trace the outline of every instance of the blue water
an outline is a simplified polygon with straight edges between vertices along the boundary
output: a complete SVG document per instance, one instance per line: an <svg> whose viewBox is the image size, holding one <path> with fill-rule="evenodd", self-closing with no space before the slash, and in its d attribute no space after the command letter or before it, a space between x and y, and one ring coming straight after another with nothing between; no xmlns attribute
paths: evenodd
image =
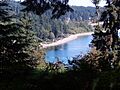
<svg viewBox="0 0 120 90"><path fill-rule="evenodd" d="M48 49L46 52L46 56L45 57L47 61L52 62L56 62L57 58L58 57L62 62L67 63L68 59L71 60L72 60L72 58L77 56L81 54L81 55L87 53L88 52L90 48L89 49L89 45L92 39L92 36L90 35L88 36L83 36L79 37L76 39L72 41L68 42L65 44L54 47L52 49Z"/></svg>
<svg viewBox="0 0 120 90"><path fill-rule="evenodd" d="M46 52L46 54L45 59L50 62L56 62L57 58L55 57L58 57L62 62L67 63L68 59L71 60L73 59L71 58L78 56L79 55L83 55L87 53L90 49L89 45L92 39L92 36L90 35L88 36L82 36L72 41L68 42L65 44L54 47L52 49L48 49ZM118 34L119 36L120 38L120 30Z"/></svg>

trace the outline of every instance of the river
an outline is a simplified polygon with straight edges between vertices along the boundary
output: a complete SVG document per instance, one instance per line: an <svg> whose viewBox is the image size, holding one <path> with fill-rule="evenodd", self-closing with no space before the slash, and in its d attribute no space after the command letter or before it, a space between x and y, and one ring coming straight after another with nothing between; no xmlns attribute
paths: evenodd
<svg viewBox="0 0 120 90"><path fill-rule="evenodd" d="M50 49L47 49L45 57L46 60L53 63L56 62L57 58L59 58L63 63L67 63L68 59L71 60L72 60L72 58L81 54L81 55L86 54L89 50L89 48L90 50L89 45L92 39L92 36L90 35L86 36L81 36L74 40L68 42L62 45L56 46Z"/></svg>
<svg viewBox="0 0 120 90"><path fill-rule="evenodd" d="M46 52L45 59L50 62L54 62L52 63L56 62L57 58L59 58L63 63L67 63L68 59L71 60L73 59L71 58L78 56L79 55L83 55L87 53L87 51L88 53L90 49L89 45L92 39L92 36L90 35L86 36L81 36L74 40L68 42L62 45L57 46L52 48L53 49L48 49ZM120 29L118 35L120 38Z"/></svg>

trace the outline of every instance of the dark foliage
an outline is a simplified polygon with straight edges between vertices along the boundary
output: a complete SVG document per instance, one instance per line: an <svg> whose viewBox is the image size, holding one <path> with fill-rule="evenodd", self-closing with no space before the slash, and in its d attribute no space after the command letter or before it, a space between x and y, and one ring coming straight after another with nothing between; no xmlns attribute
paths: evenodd
<svg viewBox="0 0 120 90"><path fill-rule="evenodd" d="M35 39L35 35L29 30L27 29L30 29L29 25L29 21L24 19L26 18L21 16L21 19L19 19L15 18L14 12L10 9L5 9L8 7L10 8L9 3L10 2L2 1L0 5L0 10L5 12L5 14L0 15L1 20L0 21L0 75L3 77L1 78L6 77L4 78L14 77L14 75L19 75L24 73L28 73L28 71L34 68L35 68L38 63L38 59L34 56L34 51L37 46L36 45L37 39ZM5 7L2 6L5 5Z"/></svg>
<svg viewBox="0 0 120 90"><path fill-rule="evenodd" d="M105 6L105 9L102 14L100 18L100 20L98 20L98 25L95 29L95 33L93 37L94 37L93 41L91 42L95 43L96 42L98 44L99 41L99 45L94 44L96 47L96 48L101 50L101 51L106 49L107 50L111 51L112 50L117 50L118 40L118 31L120 26L120 22L119 17L120 19L120 12L119 14L120 9L119 5L116 5L116 3L120 3L120 2L119 0L115 0L111 1L107 0L107 4L109 4ZM101 29L101 26L100 28L99 21L103 21L104 22L103 24ZM99 13L99 9L98 7L97 11L98 15ZM101 44L105 43L104 44L104 45ZM100 49L103 48L105 49ZM99 6L95 6L97 7ZM97 31L97 35L96 33Z"/></svg>
<svg viewBox="0 0 120 90"><path fill-rule="evenodd" d="M60 0L62 1L56 0L46 0L48 1L44 0L26 0L20 4L27 6L26 7L26 8L21 11L32 11L38 15L41 15L45 12L50 9L52 10L52 14L53 14L51 18L58 18L63 15L65 15L65 13L71 11L72 13L73 9L68 5L68 1L70 0Z"/></svg>

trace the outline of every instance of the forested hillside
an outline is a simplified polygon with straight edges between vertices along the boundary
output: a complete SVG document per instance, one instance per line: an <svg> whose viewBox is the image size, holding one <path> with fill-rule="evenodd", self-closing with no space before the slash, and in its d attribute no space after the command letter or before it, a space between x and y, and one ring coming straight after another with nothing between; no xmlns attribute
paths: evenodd
<svg viewBox="0 0 120 90"><path fill-rule="evenodd" d="M90 27L88 24L88 20L94 17L95 15L95 8L93 7L87 7L77 6L73 6L71 7L75 10L74 11L73 13L69 12L65 14L67 15L62 16L58 19L52 19L52 21L50 17L52 13L53 12L49 11L40 16L33 14L35 13L30 12L29 14L22 13L19 11L24 7L20 5L19 2L13 2L15 3L11 3L11 5L13 9L16 13L18 16L19 18L22 14L23 17L23 15L29 19L32 29L30 30L34 31L38 38L39 36L41 42L42 41L49 41L54 39L55 38L59 38L64 37L68 34L73 34L77 33L86 32L92 31L91 25Z"/></svg>
<svg viewBox="0 0 120 90"><path fill-rule="evenodd" d="M59 19L55 19L51 20L50 18L51 12L49 11L45 13L45 14L40 17L33 14L33 31L34 29L37 33L37 36L42 39L43 39L43 40L56 38L63 37L67 34L73 34L77 33L86 32L92 31L92 30L91 26L88 25L88 21L91 17L92 19L94 15L95 17L95 8L93 7L85 7L79 6L81 7L77 6L73 6L72 9L73 7L74 11L73 13L68 13L64 16L60 17Z"/></svg>
<svg viewBox="0 0 120 90"><path fill-rule="evenodd" d="M91 19L95 17L95 11L96 13L95 7L91 7L77 6L72 6L72 7L74 10L74 12L70 13L66 13L68 14L62 17L66 17L64 18L68 17L71 19L69 20L82 21Z"/></svg>

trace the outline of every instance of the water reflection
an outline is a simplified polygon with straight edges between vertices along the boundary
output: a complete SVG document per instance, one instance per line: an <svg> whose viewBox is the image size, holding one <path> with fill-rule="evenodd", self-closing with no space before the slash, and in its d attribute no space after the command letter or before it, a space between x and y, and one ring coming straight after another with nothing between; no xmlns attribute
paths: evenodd
<svg viewBox="0 0 120 90"><path fill-rule="evenodd" d="M68 58L70 60L72 60L72 58L81 54L84 54L88 52L89 50L89 45L91 41L92 37L93 36L83 36L81 37L80 37L77 39L69 42L65 44L53 47L48 49L46 53L46 60L51 62L55 62L56 61L56 57L57 57L62 61L65 63L67 63Z"/></svg>
<svg viewBox="0 0 120 90"><path fill-rule="evenodd" d="M70 60L72 60L72 58L78 56L78 55L82 55L86 54L89 50L89 48L90 50L89 45L92 39L92 38L91 34L90 36L86 36L78 37L78 39L71 41L62 45L57 46L53 47L47 49L46 53L46 57L45 57L47 61L51 62L55 62L57 59L57 57L62 61L65 63L67 63L68 58ZM120 37L120 32L118 34Z"/></svg>

